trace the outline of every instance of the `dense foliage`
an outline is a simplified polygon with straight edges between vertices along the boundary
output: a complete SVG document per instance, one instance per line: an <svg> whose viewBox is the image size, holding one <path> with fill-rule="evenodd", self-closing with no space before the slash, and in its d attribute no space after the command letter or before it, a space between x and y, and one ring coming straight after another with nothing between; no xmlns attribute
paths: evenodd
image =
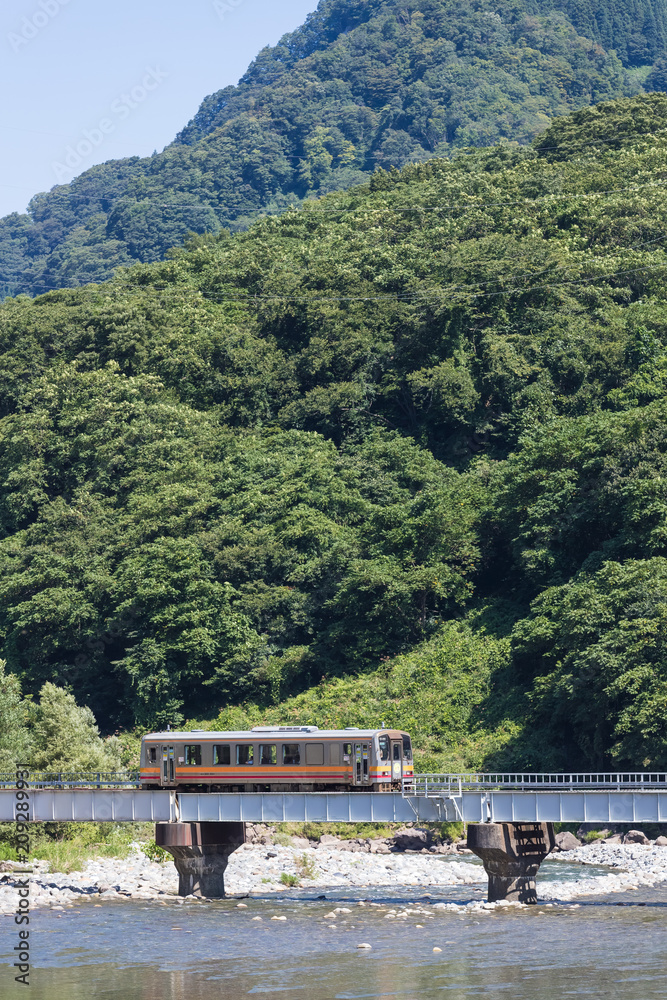
<svg viewBox="0 0 667 1000"><path fill-rule="evenodd" d="M56 772L94 772L118 770L123 753L117 737L101 738L91 709L78 705L70 693L49 682L43 684L37 701L30 697L22 698L21 687L17 677L6 672L6 663L0 659L0 772L14 772L17 768Z"/></svg>
<svg viewBox="0 0 667 1000"><path fill-rule="evenodd" d="M29 695L48 682L65 686L107 726L179 723L184 716L315 721L393 720L415 731L428 765L667 766L662 730L667 696L663 649L667 539L665 382L667 378L666 226L667 96L655 94L599 106L555 122L532 148L497 146L373 175L369 184L257 223L246 233L197 238L166 261L126 270L108 284L7 301L0 309L0 633L3 655Z"/></svg>
<svg viewBox="0 0 667 1000"><path fill-rule="evenodd" d="M118 265L159 260L189 233L243 228L260 215L281 212L305 198L361 183L379 166L387 169L446 155L464 146L487 146L502 140L527 144L557 115L607 99L667 87L664 58L667 21L665 0L593 0L586 4L563 0L411 0L324 0L301 28L260 53L240 82L208 97L179 137L159 155L106 162L32 200L27 215L12 214L0 221L0 287L8 294L41 292L109 278Z"/></svg>
<svg viewBox="0 0 667 1000"><path fill-rule="evenodd" d="M444 625L433 638L366 674L326 679L319 684L276 705L250 704L223 708L216 718L197 723L197 727L231 730L266 724L311 724L329 728L392 726L412 733L416 766L421 771L480 769L489 760L499 764L541 767L544 755L540 741L522 739L521 720L514 716L517 706L516 692L507 684L509 642L470 628L467 623L451 622ZM521 741L521 749L512 747Z"/></svg>

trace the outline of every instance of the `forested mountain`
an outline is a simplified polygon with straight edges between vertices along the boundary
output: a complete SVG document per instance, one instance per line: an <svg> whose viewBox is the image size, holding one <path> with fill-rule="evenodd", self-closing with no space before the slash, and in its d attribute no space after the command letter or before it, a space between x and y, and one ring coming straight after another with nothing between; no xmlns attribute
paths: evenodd
<svg viewBox="0 0 667 1000"><path fill-rule="evenodd" d="M302 28L261 52L239 84L207 97L193 120L161 154L109 162L32 199L27 216L15 214L0 220L0 288L6 294L33 293L107 279L119 265L161 260L170 247L180 245L188 232L244 229L257 216L281 212L301 200L361 183L379 166L386 169L441 156L466 146L487 146L502 140L527 144L546 127L551 117L610 98L667 87L667 67L663 59L667 29L666 0L635 0L621 5L614 0L593 0L589 5L563 0L391 0L324 0Z"/></svg>
<svg viewBox="0 0 667 1000"><path fill-rule="evenodd" d="M247 232L195 238L167 261L134 267L107 284L8 300L0 308L0 655L30 694L48 681L68 687L106 726L177 723L186 715L242 719L276 717L355 722L376 713L421 733L431 764L666 767L667 609L667 254L667 96L655 94L601 105L556 122L530 147L499 145L374 174L368 184L256 223Z"/></svg>

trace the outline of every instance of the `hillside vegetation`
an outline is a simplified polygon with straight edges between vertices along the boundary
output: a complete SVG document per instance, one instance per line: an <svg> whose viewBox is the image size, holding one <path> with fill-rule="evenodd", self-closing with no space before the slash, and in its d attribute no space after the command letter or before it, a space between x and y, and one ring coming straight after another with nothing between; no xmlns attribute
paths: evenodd
<svg viewBox="0 0 667 1000"><path fill-rule="evenodd" d="M107 284L6 301L0 308L0 651L28 695L53 682L93 709L103 727L179 724L185 717L342 723L386 721L412 729L427 764L665 767L667 595L667 255L667 96L655 94L600 105L555 122L532 147L496 146L373 175L369 184L257 223L246 233L197 238L165 262L134 267Z"/></svg>
<svg viewBox="0 0 667 1000"><path fill-rule="evenodd" d="M647 90L667 90L667 66L664 61L667 20L665 0L593 0L586 4L563 0L405 0L324 0L301 28L260 53L240 82L206 98L194 118L163 152L144 159L136 157L105 163L31 201L27 215L12 214L0 221L0 287L4 294L35 293L109 279L117 266L161 260L169 248L182 243L187 234L242 229L259 216L283 211L301 200L364 182L378 166L387 169L446 155L461 147L491 145L501 140L528 144L556 116L607 99Z"/></svg>

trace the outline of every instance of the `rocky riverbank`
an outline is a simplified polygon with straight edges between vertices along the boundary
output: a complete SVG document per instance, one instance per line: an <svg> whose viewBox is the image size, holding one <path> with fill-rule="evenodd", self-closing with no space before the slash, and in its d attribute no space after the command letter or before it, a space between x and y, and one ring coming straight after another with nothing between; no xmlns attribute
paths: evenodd
<svg viewBox="0 0 667 1000"><path fill-rule="evenodd" d="M325 846L311 848L245 844L232 855L225 876L226 887L230 895L245 895L255 892L285 893L297 883L304 888L360 888L372 886L422 887L482 884L483 871L465 860L442 861L429 854L408 854L384 855L332 849ZM35 862L30 880L31 907L55 907L120 898L149 899L177 897L179 879L172 862L155 863L138 850L126 859L98 859L89 861L82 872L67 874L49 872L46 863ZM16 904L16 888L21 876L8 871L0 875L0 913L13 911Z"/></svg>
<svg viewBox="0 0 667 1000"><path fill-rule="evenodd" d="M584 868L581 878L565 883L540 879L538 885L539 898L567 900L586 895L596 895L637 890L667 882L667 846L649 842L645 844L631 843L626 844L594 842L556 855L558 860L588 866L604 866L613 869L609 874L586 877Z"/></svg>
<svg viewBox="0 0 667 1000"><path fill-rule="evenodd" d="M461 897L475 897L468 903L439 903L438 908L481 907L487 882L483 868L466 853L452 852L443 857L437 848L388 852L354 850L352 843L325 837L315 848L305 840L288 846L247 842L231 856L225 882L230 895L242 896L257 893L284 893L298 885L305 889L338 890L383 887L398 889L413 888L420 894L461 886ZM103 901L128 899L178 901L178 878L172 862L158 863L149 860L138 848L126 859L97 859L89 861L82 872L67 874L49 872L47 863L35 862L30 880L30 907L67 908L84 903L101 905ZM557 859L582 866L582 877L564 882L541 877L537 886L541 900L569 902L577 897L638 889L667 882L667 848L653 844L615 844L595 843L557 854ZM14 913L21 875L6 869L0 876L0 913ZM608 874L586 875L586 866L608 866Z"/></svg>

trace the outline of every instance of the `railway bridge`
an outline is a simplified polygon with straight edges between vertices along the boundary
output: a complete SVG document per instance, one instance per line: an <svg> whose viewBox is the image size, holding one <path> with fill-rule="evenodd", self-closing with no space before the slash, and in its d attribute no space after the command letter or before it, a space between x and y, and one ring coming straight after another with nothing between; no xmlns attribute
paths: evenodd
<svg viewBox="0 0 667 1000"><path fill-rule="evenodd" d="M0 821L23 823L56 821L155 822L157 842L172 854L179 874L179 892L212 897L224 896L224 874L230 854L245 840L245 823L315 822L362 823L464 821L468 826L468 846L482 859L489 878L489 899L512 898L525 902L536 901L535 879L540 863L554 847L553 822L612 824L667 823L667 773L515 773L421 774L405 780L401 792L183 792L173 789L141 790L137 774L68 774L64 773L34 774L17 783L16 775L0 775Z"/></svg>

